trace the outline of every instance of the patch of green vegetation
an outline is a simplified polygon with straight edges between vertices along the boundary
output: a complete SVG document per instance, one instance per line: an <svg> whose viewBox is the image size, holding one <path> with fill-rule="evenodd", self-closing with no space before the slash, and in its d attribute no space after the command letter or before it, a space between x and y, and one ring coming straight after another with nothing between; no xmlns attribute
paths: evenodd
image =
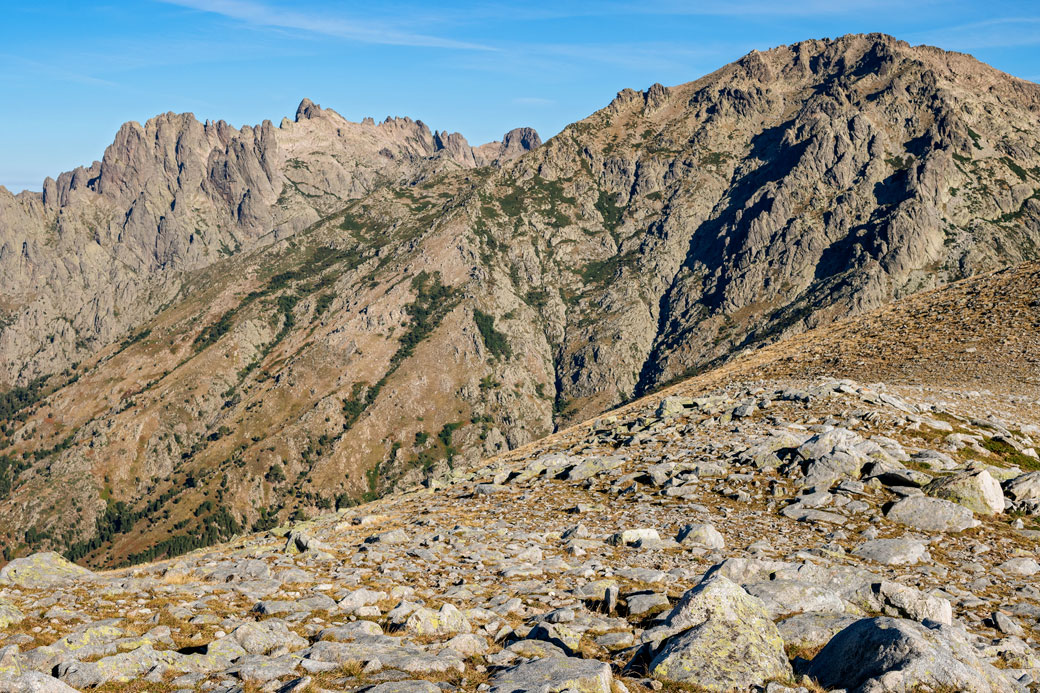
<svg viewBox="0 0 1040 693"><path fill-rule="evenodd" d="M0 500L7 498L14 485L17 478L20 474L28 469L30 465L23 459L20 460L5 454L0 456Z"/></svg>
<svg viewBox="0 0 1040 693"><path fill-rule="evenodd" d="M151 333L151 329L144 329L125 338L120 344L120 348L124 349L147 338Z"/></svg>
<svg viewBox="0 0 1040 693"><path fill-rule="evenodd" d="M51 448L34 450L32 454L34 459L37 461L44 459L50 456L61 452L70 448L77 431L75 430Z"/></svg>
<svg viewBox="0 0 1040 693"><path fill-rule="evenodd" d="M553 410L554 418L558 421L564 421L571 418L577 414L577 408L572 401L561 394L558 394L553 403Z"/></svg>
<svg viewBox="0 0 1040 693"><path fill-rule="evenodd" d="M95 521L95 535L89 539L69 545L64 555L71 561L79 560L110 542L118 535L129 533L140 519L153 517L163 509L169 501L179 494L184 487L173 483L170 488L152 499L140 509L134 510L123 501L116 501L106 498L107 503L105 511Z"/></svg>
<svg viewBox="0 0 1040 693"><path fill-rule="evenodd" d="M563 181L546 179L540 176L536 176L523 187L515 185L506 193L498 197L497 201L503 213L508 217L518 218L525 208L541 211L557 226L566 226L572 223L571 218L561 209L561 205L576 205L576 198L564 194Z"/></svg>
<svg viewBox="0 0 1040 693"><path fill-rule="evenodd" d="M320 316L327 312L336 297L331 292L327 292L320 295L316 301L314 311L315 316Z"/></svg>
<svg viewBox="0 0 1040 693"><path fill-rule="evenodd" d="M972 140L975 148L979 150L983 150L983 146L980 143L981 137L979 134L969 127L967 129L967 133Z"/></svg>
<svg viewBox="0 0 1040 693"><path fill-rule="evenodd" d="M985 438L982 443L982 447L1000 456L1003 463L1010 466L1015 466L1027 470L1040 470L1040 460L1036 459L1018 451L1015 447L1003 441L999 441L992 438Z"/></svg>
<svg viewBox="0 0 1040 693"><path fill-rule="evenodd" d="M391 359L388 375L396 370L402 362L413 354L416 347L430 335L454 306L461 293L455 288L442 284L439 272L431 274L424 271L412 279L412 287L416 294L416 300L404 308L411 319L406 332L399 340L399 348Z"/></svg>
<svg viewBox="0 0 1040 693"><path fill-rule="evenodd" d="M540 310L546 306L548 302L548 292L543 289L530 289L524 297L525 303L536 310Z"/></svg>
<svg viewBox="0 0 1040 693"><path fill-rule="evenodd" d="M193 347L196 353L198 353L215 343L225 334L230 331L233 324L233 319L238 310L237 308L226 312L215 322L205 327L196 338L193 343Z"/></svg>
<svg viewBox="0 0 1040 693"><path fill-rule="evenodd" d="M370 502L378 499L379 495L378 490L382 464L383 463L379 462L365 473L368 490L362 496L363 502Z"/></svg>
<svg viewBox="0 0 1040 693"><path fill-rule="evenodd" d="M477 309L473 310L474 321L481 335L485 347L493 357L508 360L512 357L512 351L506 335L494 328L494 317Z"/></svg>
<svg viewBox="0 0 1040 693"><path fill-rule="evenodd" d="M438 434L438 439L443 447L445 456L450 466L453 459L458 453L458 450L452 444L454 432L463 426L463 422L449 422L442 427Z"/></svg>
<svg viewBox="0 0 1040 693"><path fill-rule="evenodd" d="M0 420L5 422L12 419L47 396L48 392L46 386L49 376L43 376L30 381L27 385L14 387L0 394ZM22 416L20 420L25 420Z"/></svg>
<svg viewBox="0 0 1040 693"><path fill-rule="evenodd" d="M123 565L134 565L139 563L155 561L160 558L172 558L194 550L226 541L243 531L242 525L225 507L221 506L203 518L201 524L196 526L192 532L184 534L172 536L141 552L129 555Z"/></svg>
<svg viewBox="0 0 1040 693"><path fill-rule="evenodd" d="M1001 160L1010 170L1024 182L1028 180L1029 178L1027 171L1020 166L1014 161L1008 157L1002 157Z"/></svg>
<svg viewBox="0 0 1040 693"><path fill-rule="evenodd" d="M593 261L581 267L578 271L586 285L593 284L605 284L612 280L622 268L633 266L636 256L630 252L623 255L616 255L601 261Z"/></svg>
<svg viewBox="0 0 1040 693"><path fill-rule="evenodd" d="M609 232L613 233L620 224L622 220L624 209L616 204L616 196L601 190L599 193L595 206L601 215L603 220L603 225Z"/></svg>
<svg viewBox="0 0 1040 693"><path fill-rule="evenodd" d="M511 191L498 197L499 206L504 214L508 217L519 217L523 209L523 204L525 197L524 189L515 186Z"/></svg>
<svg viewBox="0 0 1040 693"><path fill-rule="evenodd" d="M344 212L338 228L348 232L358 232L363 231L366 227L357 216L348 212Z"/></svg>
<svg viewBox="0 0 1040 693"><path fill-rule="evenodd" d="M368 385L365 383L354 383L352 387L352 392L350 396L343 401L342 411L344 418L344 422L343 427L344 431L349 430L356 422L367 407L371 402L368 397L361 397L361 391Z"/></svg>
<svg viewBox="0 0 1040 693"><path fill-rule="evenodd" d="M886 163L896 171L903 171L909 169L914 160L910 155L905 158L897 156L892 156L885 159Z"/></svg>
<svg viewBox="0 0 1040 693"><path fill-rule="evenodd" d="M285 482L287 478L285 475L282 465L276 463L271 465L264 477L267 482L274 484L279 484Z"/></svg>
<svg viewBox="0 0 1040 693"><path fill-rule="evenodd" d="M703 156L702 156L699 162L701 166L719 166L723 164L732 157L728 152L710 152Z"/></svg>

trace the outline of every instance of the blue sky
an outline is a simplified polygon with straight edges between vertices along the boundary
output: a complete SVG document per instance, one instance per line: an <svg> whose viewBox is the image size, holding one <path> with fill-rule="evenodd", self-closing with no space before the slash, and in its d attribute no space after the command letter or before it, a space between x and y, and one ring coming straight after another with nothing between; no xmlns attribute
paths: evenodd
<svg viewBox="0 0 1040 693"><path fill-rule="evenodd" d="M307 97L356 121L366 116L409 115L435 128L462 132L474 145L499 137L508 129L526 124L537 128L544 138L606 104L621 87L644 88L656 81L669 85L690 81L754 49L853 32L881 31L909 41L968 52L1016 76L1040 82L1040 3L1035 0L707 0L701 3L672 0L558 0L554 2L291 2L284 0L145 0L122 3L58 2L28 3L0 0L0 184L12 190L40 189L43 178L100 158L122 121L146 119L162 111L191 111L201 119L224 119L236 126L292 116L301 97Z"/></svg>

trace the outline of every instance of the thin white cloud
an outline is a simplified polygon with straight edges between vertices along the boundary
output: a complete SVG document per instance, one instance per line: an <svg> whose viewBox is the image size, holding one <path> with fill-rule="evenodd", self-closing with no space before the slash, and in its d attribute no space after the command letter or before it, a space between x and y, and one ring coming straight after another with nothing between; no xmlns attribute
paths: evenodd
<svg viewBox="0 0 1040 693"><path fill-rule="evenodd" d="M158 0L165 3L216 14L256 26L293 30L350 40L364 43L482 51L495 50L489 46L400 30L390 25L382 24L327 15L311 14L282 9L248 0Z"/></svg>
<svg viewBox="0 0 1040 693"><path fill-rule="evenodd" d="M490 19L496 20L531 21L589 17L609 17L646 15L661 16L773 17L777 16L804 17L839 16L897 10L905 14L907 7L905 0L801 0L797 2L779 2L775 0L643 0L636 2L624 0L574 0L546 7L532 3L522 4L477 2L471 5L449 9L438 8L437 18L443 20L449 17L457 23L477 22ZM942 0L918 0L916 9L929 5L939 4Z"/></svg>
<svg viewBox="0 0 1040 693"><path fill-rule="evenodd" d="M512 99L513 103L520 105L547 106L556 104L556 101L547 98L527 96L529 97L516 97Z"/></svg>
<svg viewBox="0 0 1040 693"><path fill-rule="evenodd" d="M1040 45L1040 17L1006 17L940 28L923 32L914 32L907 35L907 39L915 43L927 43L951 50L971 51L986 48L998 48Z"/></svg>
<svg viewBox="0 0 1040 693"><path fill-rule="evenodd" d="M8 54L0 54L0 59L19 64L23 70L58 81L71 82L90 86L119 87L120 85L114 82L71 70L64 66L57 66L29 59L21 56Z"/></svg>

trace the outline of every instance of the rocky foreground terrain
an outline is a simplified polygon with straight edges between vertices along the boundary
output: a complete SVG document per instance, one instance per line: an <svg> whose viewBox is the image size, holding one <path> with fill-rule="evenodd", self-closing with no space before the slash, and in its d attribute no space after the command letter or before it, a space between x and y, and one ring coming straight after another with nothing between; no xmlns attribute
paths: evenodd
<svg viewBox="0 0 1040 693"><path fill-rule="evenodd" d="M1035 329L1040 311L1034 292L986 315L989 297L1037 285L1040 267L1030 265L959 283L770 347L608 414L451 475L355 508L253 534L167 561L107 572L91 572L49 552L16 559L0 570L0 690L369 691L373 692L516 691L614 693L656 690L725 691L1027 691L1040 689L1040 458L1040 402L1035 391L1009 380L1040 354ZM946 342L934 352L957 366L938 376L927 358L913 358L913 345L932 339ZM990 325L1016 325L1020 337L990 351L969 346L991 339ZM871 384L813 374L829 366L834 373L871 368L890 382Z"/></svg>

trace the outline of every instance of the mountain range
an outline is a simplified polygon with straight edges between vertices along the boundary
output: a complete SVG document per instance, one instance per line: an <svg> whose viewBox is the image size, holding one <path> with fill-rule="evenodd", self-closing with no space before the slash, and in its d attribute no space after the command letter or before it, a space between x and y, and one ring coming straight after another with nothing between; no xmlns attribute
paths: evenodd
<svg viewBox="0 0 1040 693"><path fill-rule="evenodd" d="M689 376L729 369L797 343L822 372L867 359L851 344L864 330L885 333L884 306L948 284L1040 260L1040 87L957 54L877 35L854 35L755 52L691 83L621 91L610 104L543 143L533 130L519 129L480 147L405 118L353 123L304 99L294 120L239 129L172 113L122 127L101 161L45 182L42 193L0 194L0 412L0 532L9 558L49 547L94 566L147 561L377 497L393 488L449 483L485 457L507 452ZM859 347L882 352L903 339L896 329ZM918 352L963 357L965 351L927 343ZM1017 331L1029 365L1031 342Z"/></svg>

